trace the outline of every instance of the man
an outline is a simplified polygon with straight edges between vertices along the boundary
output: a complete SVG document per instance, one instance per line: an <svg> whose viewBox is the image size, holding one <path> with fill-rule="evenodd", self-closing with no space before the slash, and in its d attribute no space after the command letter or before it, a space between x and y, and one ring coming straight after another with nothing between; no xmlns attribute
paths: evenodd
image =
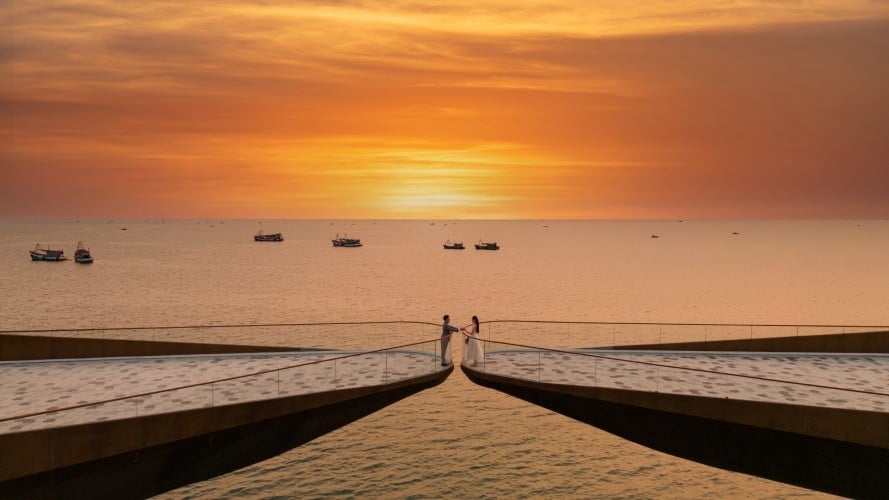
<svg viewBox="0 0 889 500"><path fill-rule="evenodd" d="M452 333L459 331L459 328L449 325L449 315L445 314L443 317L442 333L441 340L441 353L442 361L441 366L449 366L446 355L449 342Z"/></svg>

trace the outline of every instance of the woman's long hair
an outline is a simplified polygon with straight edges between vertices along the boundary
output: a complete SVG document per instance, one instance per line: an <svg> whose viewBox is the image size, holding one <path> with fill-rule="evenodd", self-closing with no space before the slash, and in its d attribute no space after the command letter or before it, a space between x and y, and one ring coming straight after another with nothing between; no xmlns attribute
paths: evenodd
<svg viewBox="0 0 889 500"><path fill-rule="evenodd" d="M474 325L475 329L475 333L480 333L480 330L479 321L477 316L473 315L472 317L472 321Z"/></svg>

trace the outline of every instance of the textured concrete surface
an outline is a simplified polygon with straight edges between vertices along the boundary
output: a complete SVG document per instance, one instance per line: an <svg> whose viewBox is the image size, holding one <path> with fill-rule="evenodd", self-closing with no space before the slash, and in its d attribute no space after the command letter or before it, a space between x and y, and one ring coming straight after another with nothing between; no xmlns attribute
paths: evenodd
<svg viewBox="0 0 889 500"><path fill-rule="evenodd" d="M401 350L366 354L334 361L348 352L328 352L151 357L17 362L0 362L0 419L15 416L157 391L163 392L106 403L0 422L0 433L21 431L218 406L350 388L373 386L445 370L431 352ZM167 390L266 370L276 371L193 387Z"/></svg>
<svg viewBox="0 0 889 500"><path fill-rule="evenodd" d="M807 406L889 412L889 355L871 354L846 354L675 352L606 351L585 350L568 353L509 349L495 350L488 344L484 361L475 370L529 381L721 398L782 403ZM745 375L777 380L763 380L733 375ZM838 389L804 385L800 383L834 387ZM707 370L720 373L699 372L691 369ZM846 389L876 393L852 392Z"/></svg>

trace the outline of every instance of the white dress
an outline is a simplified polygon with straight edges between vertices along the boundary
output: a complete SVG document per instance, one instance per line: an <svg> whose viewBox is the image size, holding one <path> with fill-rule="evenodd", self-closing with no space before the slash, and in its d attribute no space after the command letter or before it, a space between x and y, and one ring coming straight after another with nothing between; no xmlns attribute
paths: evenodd
<svg viewBox="0 0 889 500"><path fill-rule="evenodd" d="M475 365L482 362L484 355L482 343L479 339L479 333L476 326L474 324L470 332L470 336L464 350L464 363L470 365Z"/></svg>

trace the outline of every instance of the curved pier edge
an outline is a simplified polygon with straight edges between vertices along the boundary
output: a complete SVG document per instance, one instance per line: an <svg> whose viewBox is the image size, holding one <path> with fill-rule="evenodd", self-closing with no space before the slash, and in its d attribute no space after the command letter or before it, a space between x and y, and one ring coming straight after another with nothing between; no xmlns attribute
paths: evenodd
<svg viewBox="0 0 889 500"><path fill-rule="evenodd" d="M569 387L568 393L560 392L557 384L538 383L490 374L461 366L464 373L474 383L502 392L553 411L650 448L707 465L847 497L860 498L885 498L887 492L885 479L889 464L889 449L804 435L602 400L595 397L595 388Z"/></svg>
<svg viewBox="0 0 889 500"><path fill-rule="evenodd" d="M242 468L280 454L368 415L402 399L443 382L454 371L452 365L446 369L408 381L403 381L385 386L308 395L308 404L300 404L299 396L291 399L290 407L305 405L305 409L263 419L248 417L264 411L270 415L281 411L274 408L274 401L264 401L206 409L216 413L210 418L219 426L221 422L253 418L253 422L190 436L157 445L133 449L107 457L43 471L0 482L0 498L103 498L126 499L145 498ZM62 453L82 455L97 451L72 449L76 444L89 446L101 434L121 425L144 438L148 434L185 433L176 429L179 413L148 417L147 423L139 423L137 418L122 422L116 421L37 431L16 435L0 435L0 449L31 440L31 451L47 442L69 441ZM356 397L337 398L336 402L323 404L337 392L351 394ZM7 460L19 462L23 458L8 456ZM121 440L134 440L132 436L123 436ZM167 417L164 422L157 417Z"/></svg>

